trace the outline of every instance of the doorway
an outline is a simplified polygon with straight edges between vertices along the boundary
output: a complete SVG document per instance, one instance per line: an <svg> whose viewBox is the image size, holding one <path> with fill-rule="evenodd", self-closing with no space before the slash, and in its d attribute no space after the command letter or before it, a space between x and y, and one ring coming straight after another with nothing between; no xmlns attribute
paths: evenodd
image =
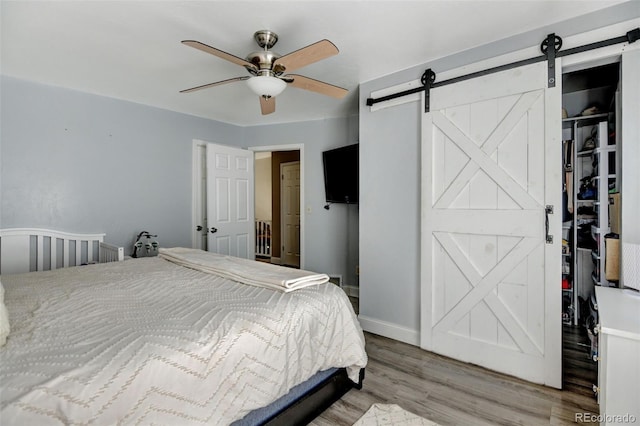
<svg viewBox="0 0 640 426"><path fill-rule="evenodd" d="M280 164L295 161L299 162L299 181L297 199L297 211L302 213L304 204L304 146L300 144L254 147L248 149L254 153L254 164L255 172L254 185L255 191L249 199L254 202L256 246L255 250L257 259L281 265L282 240L280 198ZM207 231L208 227L206 210L207 202L207 179L206 150L207 142L199 140L194 140L192 150L192 247L207 250ZM288 265L293 267L304 268L305 263L304 248L305 234L304 215L299 213L299 224L297 236L298 264ZM269 240L262 240L262 245L258 245L260 238L267 236ZM264 170L269 170L270 176L265 177ZM264 211L271 211L270 215ZM264 185L268 181L270 185Z"/></svg>
<svg viewBox="0 0 640 426"><path fill-rule="evenodd" d="M563 67L562 100L564 110L562 135L563 145L563 241L562 264L563 342L563 388L590 394L597 381L597 360L598 350L597 333L598 313L594 290L596 286L617 286L617 277L611 277L605 264L607 239L619 239L619 220L610 216L609 205L619 192L622 183L621 174L620 106L621 88L620 59L618 55L593 61Z"/></svg>
<svg viewBox="0 0 640 426"><path fill-rule="evenodd" d="M258 260L299 268L304 266L304 216L300 214L304 201L304 158L302 145L283 145L281 146L258 147L250 148L254 152L256 172L255 179L256 192L255 196L256 226L259 241L261 235L259 229L269 229L269 253L260 253ZM288 184L284 186L281 165L289 163L298 163L297 183L292 186ZM293 228L289 227L289 218L297 221ZM288 206L283 212L282 205ZM288 216L283 221L283 215ZM292 213L293 217L288 215Z"/></svg>

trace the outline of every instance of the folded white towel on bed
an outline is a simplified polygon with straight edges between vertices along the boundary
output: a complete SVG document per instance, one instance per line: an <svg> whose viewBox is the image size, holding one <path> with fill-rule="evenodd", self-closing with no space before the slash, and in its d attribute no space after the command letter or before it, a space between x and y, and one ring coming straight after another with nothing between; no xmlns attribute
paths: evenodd
<svg viewBox="0 0 640 426"><path fill-rule="evenodd" d="M4 301L4 289L0 281L0 346L2 346L6 343L6 339L10 331L9 319L7 310Z"/></svg>
<svg viewBox="0 0 640 426"><path fill-rule="evenodd" d="M159 257L177 264L204 272L211 273L243 283L260 287L264 287L284 292L289 292L310 286L328 282L330 276L298 269L294 269L252 260L218 254L195 249L177 247L175 248L159 248Z"/></svg>

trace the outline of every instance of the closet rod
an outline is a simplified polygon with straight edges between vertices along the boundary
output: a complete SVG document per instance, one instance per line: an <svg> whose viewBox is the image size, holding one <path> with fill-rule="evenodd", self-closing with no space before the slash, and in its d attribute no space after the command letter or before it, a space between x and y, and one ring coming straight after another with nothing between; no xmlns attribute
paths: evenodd
<svg viewBox="0 0 640 426"><path fill-rule="evenodd" d="M547 60L549 56L548 51L549 47L547 41L555 35L551 34L541 43L541 49L545 54L535 57L479 71L439 82L434 82L435 74L428 69L422 77L423 86L376 98L367 98L366 105L371 106L377 103L386 101L435 88L502 71ZM561 51L559 49L562 43L562 39L556 36L553 50L558 49L555 54L555 57L562 57L604 47L626 42L630 44L640 39L640 28L635 28L624 35L617 37ZM432 77L427 79L428 73L431 73Z"/></svg>

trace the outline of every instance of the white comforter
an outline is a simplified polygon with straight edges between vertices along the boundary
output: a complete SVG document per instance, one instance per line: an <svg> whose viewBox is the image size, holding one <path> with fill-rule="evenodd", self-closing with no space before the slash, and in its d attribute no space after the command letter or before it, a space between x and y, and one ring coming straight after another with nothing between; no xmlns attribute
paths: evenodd
<svg viewBox="0 0 640 426"><path fill-rule="evenodd" d="M84 424L108 425L117 424L228 424L255 409L267 405L318 371L333 367L347 367L350 377L356 381L359 368L366 365L363 334L344 291L332 284L322 284L287 293L242 284L220 277L180 266L159 258L142 259L2 277L11 326L7 344L0 349L0 418L3 425Z"/></svg>

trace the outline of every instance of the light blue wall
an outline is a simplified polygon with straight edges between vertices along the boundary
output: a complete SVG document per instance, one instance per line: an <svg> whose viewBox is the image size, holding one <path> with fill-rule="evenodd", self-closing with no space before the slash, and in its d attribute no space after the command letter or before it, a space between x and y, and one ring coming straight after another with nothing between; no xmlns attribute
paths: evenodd
<svg viewBox="0 0 640 426"><path fill-rule="evenodd" d="M640 91L640 49L635 51L625 52L622 57L622 85L623 89L622 104L622 150L623 154L622 159L621 214L622 266L622 285L638 289L639 282L638 265L631 262L625 262L628 258L627 252L629 244L640 245L640 221L639 217L640 207Z"/></svg>
<svg viewBox="0 0 640 426"><path fill-rule="evenodd" d="M324 210L325 200L322 157L322 151L358 142L358 116L330 119L295 123L247 127L244 131L246 147L274 146L293 144L304 144L304 158L305 204L303 213L305 217L305 269L342 275L344 284L355 286L357 282L355 271L358 260L358 205L332 204L329 210Z"/></svg>
<svg viewBox="0 0 640 426"><path fill-rule="evenodd" d="M360 201L360 316L366 329L415 344L419 343L420 321L420 262L419 258L420 236L420 111L423 107L415 102L373 112L365 105L372 92L419 79L426 69L431 68L437 73L540 44L550 32L565 37L621 22L640 16L640 2L633 1L620 4L601 11L525 33L427 63L361 84L360 89L360 156L361 160ZM415 41L417 48L427 41Z"/></svg>
<svg viewBox="0 0 640 426"><path fill-rule="evenodd" d="M419 294L420 202L419 182L420 172L420 110L414 102L393 108L385 109L372 114L361 111L360 151L360 316L405 327L418 324L420 312L418 308Z"/></svg>
<svg viewBox="0 0 640 426"><path fill-rule="evenodd" d="M2 76L1 140L1 227L40 227L79 232L106 232L108 242L129 248L136 233L144 229L159 234L158 240L165 246L191 244L191 154L192 138L214 139L220 143L237 144L242 130L234 126L132 103L24 81Z"/></svg>
<svg viewBox="0 0 640 426"><path fill-rule="evenodd" d="M128 253L137 233L144 229L156 233L162 246L191 246L191 214L192 140L196 139L245 148L262 145L305 144L305 186L307 205L312 209L306 218L306 267L313 270L341 274L346 278L357 262L357 206L351 206L351 252L347 256L346 206L333 206L330 211L324 210L324 188L321 158L321 150L358 141L358 117L245 128L128 102L2 76L0 144L0 227L38 227L77 232L106 232L108 242L125 247Z"/></svg>

